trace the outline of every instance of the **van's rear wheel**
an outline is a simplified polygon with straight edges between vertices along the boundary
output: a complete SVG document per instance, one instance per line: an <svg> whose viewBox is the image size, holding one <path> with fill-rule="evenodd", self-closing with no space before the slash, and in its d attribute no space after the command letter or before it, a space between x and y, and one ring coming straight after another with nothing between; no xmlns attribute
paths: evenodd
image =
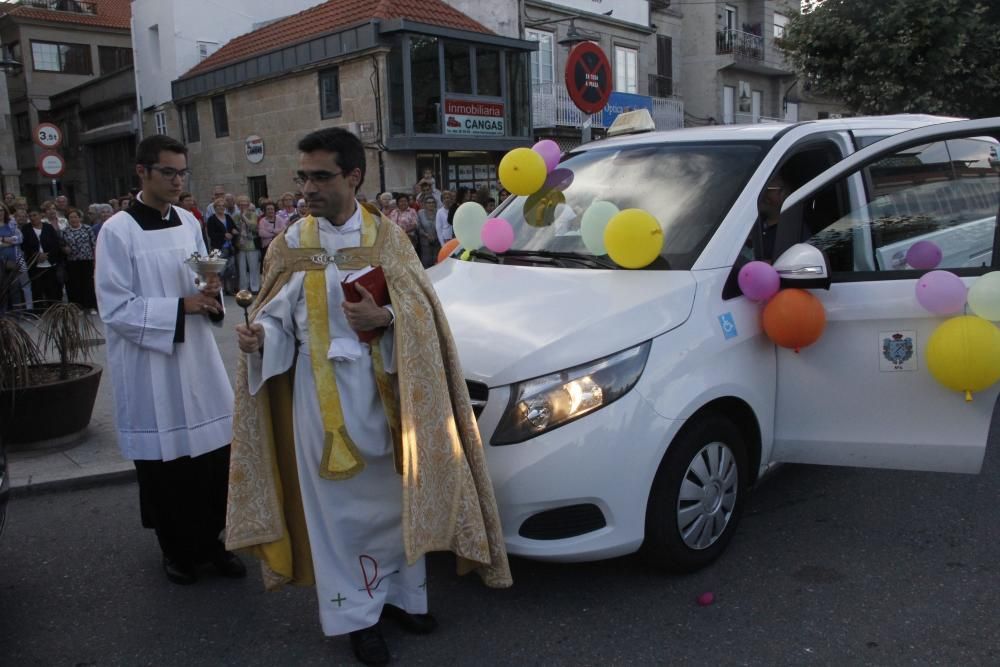
<svg viewBox="0 0 1000 667"><path fill-rule="evenodd" d="M747 496L749 475L745 443L741 432L729 419L717 414L707 414L685 427L670 446L660 466L653 484L646 516L646 537L643 549L646 559L654 565L675 571L691 572L710 564L723 552L735 531Z"/></svg>

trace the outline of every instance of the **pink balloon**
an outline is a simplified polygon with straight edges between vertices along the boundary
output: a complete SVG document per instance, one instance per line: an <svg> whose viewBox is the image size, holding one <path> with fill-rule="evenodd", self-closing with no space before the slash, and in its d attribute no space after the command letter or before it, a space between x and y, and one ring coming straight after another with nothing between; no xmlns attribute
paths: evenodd
<svg viewBox="0 0 1000 667"><path fill-rule="evenodd" d="M924 274L916 283L916 297L919 303L927 310L938 315L952 315L963 311L967 297L967 289L962 279L953 273L941 269Z"/></svg>
<svg viewBox="0 0 1000 667"><path fill-rule="evenodd" d="M486 248L496 253L503 253L510 249L514 240L514 232L509 222L501 218L490 218L484 224L481 231L481 236L483 244Z"/></svg>
<svg viewBox="0 0 1000 667"><path fill-rule="evenodd" d="M743 294L753 301L764 301L769 299L777 293L780 287L780 278L777 272L770 264L760 261L752 261L741 268L738 274L738 284Z"/></svg>
<svg viewBox="0 0 1000 667"><path fill-rule="evenodd" d="M914 269L929 270L936 268L941 262L943 255L941 248L936 244L930 241L917 241L907 250L906 257L907 264Z"/></svg>
<svg viewBox="0 0 1000 667"><path fill-rule="evenodd" d="M561 151L557 143L548 139L537 142L531 149L541 155L545 162L548 172L552 172L558 164L561 156Z"/></svg>

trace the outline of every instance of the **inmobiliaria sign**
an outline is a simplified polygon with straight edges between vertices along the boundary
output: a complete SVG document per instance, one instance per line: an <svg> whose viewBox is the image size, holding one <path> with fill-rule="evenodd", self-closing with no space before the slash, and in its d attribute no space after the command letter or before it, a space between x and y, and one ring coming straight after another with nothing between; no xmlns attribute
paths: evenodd
<svg viewBox="0 0 1000 667"><path fill-rule="evenodd" d="M505 136L504 103L500 102L487 102L445 98L445 135L474 136Z"/></svg>

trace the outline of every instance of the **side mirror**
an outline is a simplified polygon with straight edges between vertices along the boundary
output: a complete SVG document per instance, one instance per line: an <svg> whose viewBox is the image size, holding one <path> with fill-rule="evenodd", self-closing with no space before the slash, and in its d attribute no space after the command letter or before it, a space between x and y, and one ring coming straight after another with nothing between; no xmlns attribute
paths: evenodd
<svg viewBox="0 0 1000 667"><path fill-rule="evenodd" d="M799 243L790 247L774 262L773 267L777 272L780 278L782 287L813 288L829 289L832 281L827 257L822 250L805 243Z"/></svg>

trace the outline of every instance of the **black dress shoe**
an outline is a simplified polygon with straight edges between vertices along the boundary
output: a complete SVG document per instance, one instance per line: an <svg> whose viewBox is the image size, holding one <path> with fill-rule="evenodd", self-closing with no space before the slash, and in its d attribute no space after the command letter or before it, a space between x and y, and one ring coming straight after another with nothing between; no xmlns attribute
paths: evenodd
<svg viewBox="0 0 1000 667"><path fill-rule="evenodd" d="M400 608L390 604L385 604L382 611L382 615L390 618L399 624L402 629L411 633L418 634L428 634L434 631L437 627L437 621L430 613L420 614L411 614Z"/></svg>
<svg viewBox="0 0 1000 667"><path fill-rule="evenodd" d="M163 568L168 580L176 584L183 585L188 585L193 584L197 581L198 577L196 568L190 564L172 560L165 555L163 558Z"/></svg>
<svg viewBox="0 0 1000 667"><path fill-rule="evenodd" d="M371 627L349 633L352 649L357 659L363 664L373 666L386 665L390 659L389 651L378 624Z"/></svg>
<svg viewBox="0 0 1000 667"><path fill-rule="evenodd" d="M247 571L245 566L241 560L234 554L228 551L223 551L212 558L211 562L220 575L231 578L242 578L246 577Z"/></svg>

